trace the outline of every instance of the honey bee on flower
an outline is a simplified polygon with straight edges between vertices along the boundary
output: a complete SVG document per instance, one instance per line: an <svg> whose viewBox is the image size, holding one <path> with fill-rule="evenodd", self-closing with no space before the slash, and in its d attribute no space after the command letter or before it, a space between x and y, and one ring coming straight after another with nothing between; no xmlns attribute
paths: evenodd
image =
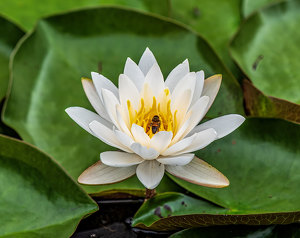
<svg viewBox="0 0 300 238"><path fill-rule="evenodd" d="M215 140L223 137L230 133L240 126L246 120L241 115L233 114L227 115L199 124L211 106L218 92L221 82L221 75L215 75L204 80L204 71L190 72L188 59L173 69L165 80L153 53L147 48L141 58L138 65L129 58L127 58L123 74L119 76L119 88L101 74L92 72L92 79L82 79L83 88L90 102L97 113L78 107L70 107L65 110L73 120L84 129L107 144L121 150L119 151L108 151L100 153L100 161L85 170L78 179L80 183L97 185L119 182L136 174L141 183L148 189L153 189L158 186L166 170L170 174L193 183L210 187L224 187L229 185L228 179L216 169L197 157L192 153L205 147Z"/></svg>

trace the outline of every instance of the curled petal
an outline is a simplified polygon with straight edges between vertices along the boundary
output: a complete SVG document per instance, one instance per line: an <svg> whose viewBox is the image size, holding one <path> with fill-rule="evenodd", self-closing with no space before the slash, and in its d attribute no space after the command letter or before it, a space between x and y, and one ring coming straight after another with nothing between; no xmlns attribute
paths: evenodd
<svg viewBox="0 0 300 238"><path fill-rule="evenodd" d="M95 87L92 81L92 80L86 78L82 78L82 84L87 97L93 107L98 114L105 119L110 122L112 121L110 119L106 112L105 108L102 101L99 96Z"/></svg>
<svg viewBox="0 0 300 238"><path fill-rule="evenodd" d="M119 106L119 102L118 100L112 92L106 89L102 89L103 102L107 113L110 119L117 128L120 129L120 127L118 123L117 116L117 114L116 109L118 104Z"/></svg>
<svg viewBox="0 0 300 238"><path fill-rule="evenodd" d="M122 131L116 130L114 130L114 133L118 141L123 145L128 148L130 148L130 147L134 142L134 140L132 138Z"/></svg>
<svg viewBox="0 0 300 238"><path fill-rule="evenodd" d="M220 188L225 187L229 185L229 181L223 174L213 167L204 161L196 157L194 157L194 158L189 164L182 166L175 166L167 165L166 168L167 172L179 178L187 181L191 183L208 187Z"/></svg>
<svg viewBox="0 0 300 238"><path fill-rule="evenodd" d="M166 149L170 143L173 136L173 133L170 131L160 131L153 136L150 141L150 147L153 148L160 153Z"/></svg>
<svg viewBox="0 0 300 238"><path fill-rule="evenodd" d="M190 136L201 131L205 130L209 128L213 128L216 131L217 135L217 139L219 139L229 134L239 127L245 120L246 119L242 116L237 114L230 114L228 115L222 116L208 121L197 126L186 136Z"/></svg>
<svg viewBox="0 0 300 238"><path fill-rule="evenodd" d="M183 155L174 156L160 157L156 160L159 162L166 165L181 166L185 165L191 162L191 161L194 157L194 154L181 154Z"/></svg>
<svg viewBox="0 0 300 238"><path fill-rule="evenodd" d="M93 83L96 89L101 100L103 100L102 93L102 89L105 89L110 91L111 92L118 98L118 88L108 79L102 75L98 73L94 72L91 73Z"/></svg>
<svg viewBox="0 0 300 238"><path fill-rule="evenodd" d="M78 107L70 107L65 110L66 112L78 125L91 134L94 135L92 131L90 130L89 125L92 121L97 121L102 124L106 127L112 130L113 124L100 117L100 116L95 113L84 108Z"/></svg>
<svg viewBox="0 0 300 238"><path fill-rule="evenodd" d="M78 181L79 183L89 185L97 185L110 184L122 181L134 175L136 171L136 166L127 167L125 168L120 168L112 167L105 165L99 161L88 168L79 176Z"/></svg>
<svg viewBox="0 0 300 238"><path fill-rule="evenodd" d="M113 130L106 127L104 125L97 121L92 121L89 125L90 129L97 138L98 138L105 143L109 145L120 149L127 152L132 152L131 150L119 142L115 136L115 135L113 132Z"/></svg>
<svg viewBox="0 0 300 238"><path fill-rule="evenodd" d="M142 163L144 160L139 156L135 154L123 152L113 151L108 151L100 154L100 158L103 164L114 167L127 167L138 164Z"/></svg>
<svg viewBox="0 0 300 238"><path fill-rule="evenodd" d="M222 75L221 74L217 74L210 77L205 80L204 81L204 85L202 93L202 96L208 96L209 98L210 99L205 113L208 111L214 101L217 94L219 90L221 83L222 79Z"/></svg>
<svg viewBox="0 0 300 238"><path fill-rule="evenodd" d="M130 149L143 158L143 159L147 160L151 160L155 159L159 156L159 152L152 148L148 148L138 143L133 143L130 147Z"/></svg>
<svg viewBox="0 0 300 238"><path fill-rule="evenodd" d="M162 153L164 156L171 155L176 155L195 151L201 149L205 147L215 140L217 138L217 134L215 130L211 128L210 128L203 131L196 133L189 137L186 137L170 147Z"/></svg>
<svg viewBox="0 0 300 238"><path fill-rule="evenodd" d="M149 146L150 144L150 139L148 135L146 133L142 127L136 124L132 124L131 131L132 134L136 142L137 142L144 146Z"/></svg>
<svg viewBox="0 0 300 238"><path fill-rule="evenodd" d="M191 144L189 146L182 150L174 154L176 154L187 153L199 150L204 148L217 139L217 135L216 131L212 128L210 128L193 135L195 137Z"/></svg>
<svg viewBox="0 0 300 238"><path fill-rule="evenodd" d="M205 76L204 75L204 71L202 70L197 72L196 73L196 82L193 98L191 104L191 106L199 99L202 93L204 84L204 80Z"/></svg>
<svg viewBox="0 0 300 238"><path fill-rule="evenodd" d="M157 187L163 177L165 168L164 169L164 165L160 163L155 160L150 160L152 161L146 161L138 165L136 172L138 178L145 187L149 189L153 189Z"/></svg>

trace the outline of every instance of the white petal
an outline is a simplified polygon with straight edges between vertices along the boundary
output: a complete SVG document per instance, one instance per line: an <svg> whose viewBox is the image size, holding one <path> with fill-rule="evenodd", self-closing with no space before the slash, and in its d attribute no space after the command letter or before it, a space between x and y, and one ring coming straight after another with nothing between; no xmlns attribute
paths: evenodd
<svg viewBox="0 0 300 238"><path fill-rule="evenodd" d="M138 90L134 84L125 74L121 74L119 77L119 95L121 106L127 108L127 101L129 100L134 109L137 110L140 102L140 94Z"/></svg>
<svg viewBox="0 0 300 238"><path fill-rule="evenodd" d="M214 101L217 94L219 90L221 83L222 79L222 75L218 74L219 75L214 75L210 77L205 80L204 81L204 85L203 89L202 96L207 95L205 96L209 96L210 102L209 100L208 106L206 112L208 111Z"/></svg>
<svg viewBox="0 0 300 238"><path fill-rule="evenodd" d="M165 88L164 80L163 75L157 63L154 63L153 65L145 77L145 83L147 82L152 90L153 96L155 96L157 99L159 95Z"/></svg>
<svg viewBox="0 0 300 238"><path fill-rule="evenodd" d="M93 83L92 80L86 78L82 78L82 84L87 97L93 107L98 114L105 119L109 121L110 121L110 119L106 112L105 108L102 101L99 96Z"/></svg>
<svg viewBox="0 0 300 238"><path fill-rule="evenodd" d="M100 117L100 116L95 113L88 110L84 108L78 107L70 107L65 110L68 115L81 127L85 130L94 135L92 131L90 130L89 125L92 121L97 121L104 125L104 126L108 128L112 128L113 126L113 124Z"/></svg>
<svg viewBox="0 0 300 238"><path fill-rule="evenodd" d="M120 168L112 167L102 164L101 161L99 161L93 165L85 170L78 178L78 182L82 184L92 185L96 185L109 184L119 182L128 178L132 176L136 173L136 166L133 166L124 168Z"/></svg>
<svg viewBox="0 0 300 238"><path fill-rule="evenodd" d="M170 143L173 136L173 133L170 131L162 131L158 132L151 138L150 143L150 147L153 148L160 153L166 149Z"/></svg>
<svg viewBox="0 0 300 238"><path fill-rule="evenodd" d="M123 145L128 148L130 148L130 147L134 142L134 140L129 136L123 132L118 130L114 130L114 133L118 141Z"/></svg>
<svg viewBox="0 0 300 238"><path fill-rule="evenodd" d="M153 189L157 187L162 179L164 174L164 165L160 163L159 163L155 160L151 160L153 161L146 161L138 165L137 168L136 173L138 178L145 187L149 189Z"/></svg>
<svg viewBox="0 0 300 238"><path fill-rule="evenodd" d="M193 141L196 137L196 135L192 135L194 136L187 137L179 141L171 146L162 153L163 156L167 156L171 155L176 154L191 145Z"/></svg>
<svg viewBox="0 0 300 238"><path fill-rule="evenodd" d="M178 82L178 83L171 94L171 105L172 111L175 111L176 109L177 108L173 105L177 98L181 95L187 90L191 90L191 96L193 97L194 92L196 83L196 73L194 72L190 72Z"/></svg>
<svg viewBox="0 0 300 238"><path fill-rule="evenodd" d="M100 154L100 158L103 164L114 167L127 167L138 164L142 163L144 160L139 156L135 154L123 152L113 151L107 151Z"/></svg>
<svg viewBox="0 0 300 238"><path fill-rule="evenodd" d="M202 149L208 145L212 142L217 139L217 134L215 130L211 128L210 128L203 131L197 133L192 136L196 136L195 137L191 144L189 146L182 150L177 152L178 153L174 153L175 155L179 154L192 152L195 151Z"/></svg>
<svg viewBox="0 0 300 238"><path fill-rule="evenodd" d="M160 157L156 160L161 163L166 165L181 166L185 165L191 162L194 157L194 154L184 154L176 156Z"/></svg>
<svg viewBox="0 0 300 238"><path fill-rule="evenodd" d="M192 98L192 91L189 89L188 89L184 91L179 95L171 100L171 110L174 114L176 110L177 112L176 116L177 122L179 127L184 123L188 109L190 106Z"/></svg>
<svg viewBox="0 0 300 238"><path fill-rule="evenodd" d="M95 134L97 138L98 138L105 143L111 146L118 148L127 152L132 152L131 150L127 148L119 142L115 136L115 135L112 130L104 126L104 125L97 121L92 121L89 125L90 130Z"/></svg>
<svg viewBox="0 0 300 238"><path fill-rule="evenodd" d="M187 181L191 183L208 187L212 187L217 188L225 187L229 185L229 182L227 178L221 173L216 169L207 163L200 159L196 157L190 162L190 163L184 166L175 166L167 165L166 168L167 172L177 177Z"/></svg>
<svg viewBox="0 0 300 238"><path fill-rule="evenodd" d="M118 98L118 90L116 86L108 79L102 75L98 73L94 72L91 73L93 83L96 89L101 100L103 100L102 95L102 89L106 89L110 91Z"/></svg>
<svg viewBox="0 0 300 238"><path fill-rule="evenodd" d="M120 127L118 123L117 116L116 108L119 103L118 99L115 96L112 92L106 89L102 89L102 93L104 105L109 117L115 126L119 129L120 129Z"/></svg>
<svg viewBox="0 0 300 238"><path fill-rule="evenodd" d="M196 101L196 102L191 108L187 114L191 113L190 119L184 123L188 123L188 127L187 128L181 136L180 139L185 137L203 118L204 117L207 110L207 106L209 102L209 97L207 96L202 96L201 98Z"/></svg>
<svg viewBox="0 0 300 238"><path fill-rule="evenodd" d="M176 143L181 139L184 137L182 135L186 132L189 127L191 119L192 118L187 118L189 119L186 119L182 126L181 126L172 140L170 144L170 146L175 144ZM188 114L191 115L191 113Z"/></svg>
<svg viewBox="0 0 300 238"><path fill-rule="evenodd" d="M195 133L202 131L209 128L213 128L217 133L217 139L219 139L229 134L239 127L245 120L246 119L242 116L237 114L231 114L223 116L222 116L208 121L197 126L186 136L192 135Z"/></svg>
<svg viewBox="0 0 300 238"><path fill-rule="evenodd" d="M131 131L132 134L134 138L134 140L144 146L149 146L150 144L150 139L148 135L147 135L142 127L136 124L132 124Z"/></svg>
<svg viewBox="0 0 300 238"><path fill-rule="evenodd" d="M139 92L140 90L141 92L144 82L144 75L140 68L139 68L137 64L128 57L125 64L124 73L126 75L130 78L135 85Z"/></svg>
<svg viewBox="0 0 300 238"><path fill-rule="evenodd" d="M121 130L127 134L128 136L132 137L131 133L127 125L129 124L129 123L128 119L129 120L126 116L126 114L125 116L123 111L122 113L122 107L120 105L116 105L116 112L117 118L117 122Z"/></svg>
<svg viewBox="0 0 300 238"><path fill-rule="evenodd" d="M187 59L185 61L174 68L170 73L166 79L165 83L166 87L168 87L171 93L172 93L174 89L178 83L185 75L189 73L189 63Z"/></svg>
<svg viewBox="0 0 300 238"><path fill-rule="evenodd" d="M138 65L141 70L145 76L149 71L151 67L152 67L154 63L158 63L157 62L153 54L148 47L147 47L142 56L140 60Z"/></svg>
<svg viewBox="0 0 300 238"><path fill-rule="evenodd" d="M133 151L144 159L147 160L151 160L155 159L159 156L159 152L152 148L148 148L138 143L133 143L130 147L132 151Z"/></svg>
<svg viewBox="0 0 300 238"><path fill-rule="evenodd" d="M202 93L204 84L204 80L205 76L204 75L204 71L199 71L197 72L196 73L196 82L193 98L191 104L191 106L199 99Z"/></svg>

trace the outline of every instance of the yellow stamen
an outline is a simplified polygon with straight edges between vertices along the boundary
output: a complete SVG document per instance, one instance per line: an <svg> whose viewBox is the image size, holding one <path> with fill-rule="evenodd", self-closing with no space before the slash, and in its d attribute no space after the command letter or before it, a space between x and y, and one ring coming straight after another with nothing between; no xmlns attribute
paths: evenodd
<svg viewBox="0 0 300 238"><path fill-rule="evenodd" d="M162 97L161 95L159 103L155 97L152 98L152 105L148 102L141 98L140 106L138 111L133 110L130 100L127 101L127 105L129 113L130 127L132 124L136 124L144 128L145 131L151 139L154 134L152 128L157 131L172 131L174 136L177 129L177 120L176 116L177 112L176 110L174 114L172 114L171 109L171 101L170 96L169 98L170 93L169 89L164 89ZM160 120L153 120L154 116L158 116ZM145 107L146 103L148 106L148 108Z"/></svg>

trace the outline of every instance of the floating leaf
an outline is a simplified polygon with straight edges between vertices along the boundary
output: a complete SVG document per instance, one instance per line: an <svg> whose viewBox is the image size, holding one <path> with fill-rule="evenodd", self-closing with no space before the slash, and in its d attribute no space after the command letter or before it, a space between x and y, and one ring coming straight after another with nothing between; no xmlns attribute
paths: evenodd
<svg viewBox="0 0 300 238"><path fill-rule="evenodd" d="M244 17L248 17L249 15L257 10L258 10L270 4L282 1L283 0L243 0L242 3L242 9L243 15Z"/></svg>
<svg viewBox="0 0 300 238"><path fill-rule="evenodd" d="M261 226L231 226L211 227L193 228L184 230L176 233L170 236L170 238L179 238L183 237L196 238L200 237L219 238L219 237L226 238L230 238L235 237L244 238L255 237L259 238L276 237L280 238L281 237L286 237L295 238L300 236L300 224L292 224L290 225L283 225Z"/></svg>
<svg viewBox="0 0 300 238"><path fill-rule="evenodd" d="M58 164L45 154L28 144L5 136L0 136L0 188L1 192L0 201L0 237L50 237L69 237L74 231L81 218L86 215L97 210L97 206L73 180L66 174Z"/></svg>
<svg viewBox="0 0 300 238"><path fill-rule="evenodd" d="M275 213L277 212L269 213L244 213L240 211L223 208L204 200L198 199L179 193L164 193L158 195L147 201L143 204L135 215L133 221L133 226L145 229L158 230L176 230L184 228L234 224L258 225L281 224L286 224L300 221L300 211L287 213ZM214 230L218 230L215 226Z"/></svg>
<svg viewBox="0 0 300 238"><path fill-rule="evenodd" d="M299 62L300 54L299 48L300 36L299 30L300 26L300 2L297 0L290 0L273 5L258 12L247 19L234 39L231 44L231 50L232 56L254 85L257 88L267 95L290 101L294 103L300 104L300 60Z"/></svg>
<svg viewBox="0 0 300 238"><path fill-rule="evenodd" d="M188 25L207 39L224 61L229 68L237 75L239 74L238 70L229 55L228 45L229 41L240 25L241 17L240 10L241 0L228 0L224 1L214 0L188 0L184 1L180 0L171 0L171 17L176 19Z"/></svg>
<svg viewBox="0 0 300 238"><path fill-rule="evenodd" d="M28 30L32 29L33 27L39 19L53 14L61 13L66 11L78 9L83 8L107 5L115 5L126 6L145 11L149 11L164 15L168 14L169 5L167 0L154 0L150 1L146 0L90 0L79 1L67 0L63 1L57 0L45 1L41 5L39 0L2 0L0 3L0 13L7 16L8 18L13 20L25 29Z"/></svg>
<svg viewBox="0 0 300 238"><path fill-rule="evenodd" d="M11 92L4 115L4 121L18 132L24 140L34 144L54 157L68 172L75 180L88 167L99 160L99 153L112 149L80 128L64 112L65 108L72 106L81 106L87 108L91 108L82 88L80 78L84 76L89 76L91 71L100 71L116 83L128 56L137 61L148 45L157 57L165 76L178 64L188 57L192 70L205 70L207 77L216 73L223 73L223 83L217 99L209 113L211 117L227 113L238 113L243 114L241 92L238 84L231 76L207 43L197 35L181 26L158 18L133 11L115 8L100 8L75 12L46 19L40 22L35 31L24 40L17 51L13 60L13 82ZM134 177L121 183L105 186L85 186L86 191L93 194L98 194L104 191L121 189L126 191L130 189L134 194L144 192L142 185ZM167 186L161 184L162 192L170 186L170 181L165 179ZM100 64L101 69L97 69Z"/></svg>
<svg viewBox="0 0 300 238"><path fill-rule="evenodd" d="M24 33L15 25L4 18L0 16L0 33L1 31L0 38L0 103L6 94L9 78L9 58L12 51L18 41L23 35Z"/></svg>
<svg viewBox="0 0 300 238"><path fill-rule="evenodd" d="M243 84L244 96L245 105L245 109L248 115L256 117L273 118L280 118L300 124L300 105L292 103L288 101L273 97L269 97L265 95L253 85L250 81L244 80Z"/></svg>

